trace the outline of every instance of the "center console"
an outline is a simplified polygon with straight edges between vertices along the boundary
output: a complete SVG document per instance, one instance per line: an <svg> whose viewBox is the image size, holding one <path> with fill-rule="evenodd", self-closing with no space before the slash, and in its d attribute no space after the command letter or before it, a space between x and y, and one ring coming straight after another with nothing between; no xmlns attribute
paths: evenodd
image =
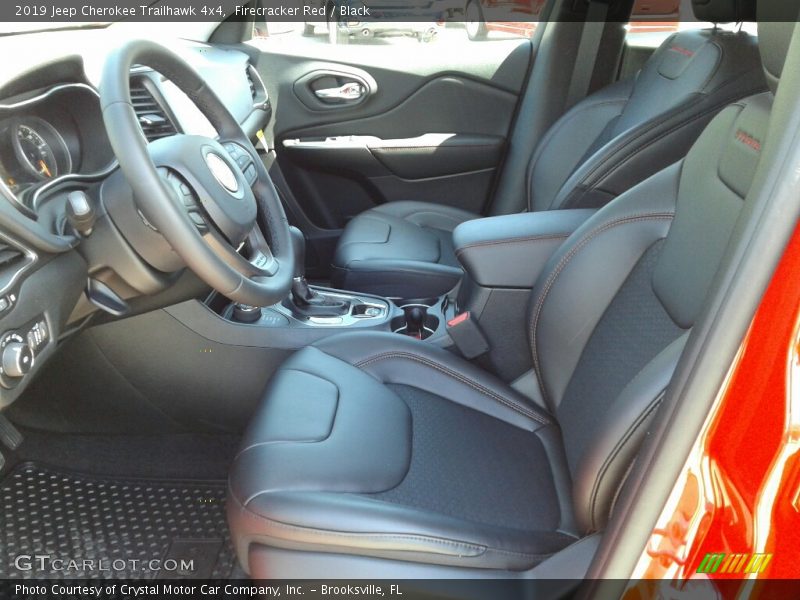
<svg viewBox="0 0 800 600"><path fill-rule="evenodd" d="M467 359L482 357L483 362L502 378L510 381L529 368L529 345L525 323L532 289L545 266L558 247L595 212L581 209L510 215L468 221L455 229L453 239L457 255L466 272L455 300L449 296L419 299L389 299L364 293L345 291L310 285L304 275L305 240L301 232L293 227L292 238L298 266L290 295L280 303L265 308L235 304L216 294L206 305L218 318L209 322L209 313L199 313L196 307L173 307L169 312L210 339L270 348L300 348L346 329L391 332L412 337L447 348L453 347Z"/></svg>
<svg viewBox="0 0 800 600"><path fill-rule="evenodd" d="M446 295L440 298L407 300L393 299L314 286L309 286L312 291L328 301L343 302L347 309L340 314L305 314L294 305L291 297L271 307L254 307L232 303L217 295L207 304L223 319L234 324L273 330L304 330L316 340L344 329L364 329L397 333L448 346L445 323L456 315L455 305Z"/></svg>
<svg viewBox="0 0 800 600"><path fill-rule="evenodd" d="M503 379L510 381L530 369L530 352L526 320L534 285L553 254L595 211L580 209L512 215L473 220L459 225L452 235L456 253L466 272L455 299L447 295L437 298L405 299L385 298L364 293L343 291L308 284L303 271L304 239L299 230L292 232L299 267L295 274L291 294L281 302L269 307L258 307L235 304L215 293L203 304L193 301L169 307L166 312L205 339L224 344L278 350L296 350L340 332L359 330L388 332L412 337L455 351L467 359L477 359Z"/></svg>
<svg viewBox="0 0 800 600"><path fill-rule="evenodd" d="M305 239L297 228L291 228L297 267L290 295L281 302L269 307L259 307L233 303L216 294L205 304L226 322L236 326L237 335L256 339L263 336L276 344L295 342L298 347L346 329L356 329L391 332L424 340L444 346L450 345L445 323L456 315L455 306L448 297L403 300L385 298L364 293L351 292L310 285L304 274Z"/></svg>
<svg viewBox="0 0 800 600"><path fill-rule="evenodd" d="M486 361L494 372L507 381L511 381L530 368L530 348L526 323L534 286L554 253L595 211L590 209L548 211L492 217L465 222L454 229L453 240L456 253L466 272L458 293L458 305L461 310L469 312L475 327L480 329L487 341Z"/></svg>
<svg viewBox="0 0 800 600"><path fill-rule="evenodd" d="M309 286L310 291L327 304L318 306L334 306L337 310L313 312L306 312L296 305L291 297L278 304L268 307L257 307L239 304L229 304L223 307L220 313L224 318L240 324L250 324L268 328L281 327L329 327L333 328L354 327L372 327L386 322L392 310L392 304L385 299L364 294L349 293L331 289Z"/></svg>

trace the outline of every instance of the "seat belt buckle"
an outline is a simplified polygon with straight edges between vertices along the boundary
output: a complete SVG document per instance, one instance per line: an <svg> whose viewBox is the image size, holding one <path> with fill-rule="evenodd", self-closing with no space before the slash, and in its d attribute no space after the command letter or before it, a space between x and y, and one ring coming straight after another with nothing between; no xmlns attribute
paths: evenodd
<svg viewBox="0 0 800 600"><path fill-rule="evenodd" d="M476 320L472 319L471 314L468 310L455 316L447 322L446 330L454 344L465 359L472 359L482 355L489 351L490 346L486 337Z"/></svg>

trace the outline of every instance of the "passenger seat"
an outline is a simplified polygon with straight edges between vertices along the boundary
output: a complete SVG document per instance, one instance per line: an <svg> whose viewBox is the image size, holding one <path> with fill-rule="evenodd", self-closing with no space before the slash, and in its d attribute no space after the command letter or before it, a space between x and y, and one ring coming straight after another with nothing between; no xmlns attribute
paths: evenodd
<svg viewBox="0 0 800 600"><path fill-rule="evenodd" d="M707 123L726 105L766 89L755 37L745 33L712 28L680 32L670 37L657 50L635 78L613 84L585 98L560 118L543 137L530 161L527 176L527 194L512 211L600 207L654 173L683 158ZM454 252L451 233L458 224L482 215L432 203L402 201L386 203L356 216L345 228L332 261L332 283L337 288L402 298L432 298L451 291L463 275ZM692 0L696 19L717 23L755 20L755 0ZM507 172L502 177L522 176Z"/></svg>

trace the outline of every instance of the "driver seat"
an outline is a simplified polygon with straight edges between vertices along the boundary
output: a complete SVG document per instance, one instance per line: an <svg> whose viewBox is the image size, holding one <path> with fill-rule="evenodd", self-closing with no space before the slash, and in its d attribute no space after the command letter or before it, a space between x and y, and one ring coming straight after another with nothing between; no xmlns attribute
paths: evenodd
<svg viewBox="0 0 800 600"><path fill-rule="evenodd" d="M604 529L622 484L655 415L740 217L750 212L748 194L765 142L777 84L794 26L781 23L761 24L761 55L772 90L729 106L714 118L684 160L658 173L598 211L555 252L533 289L527 327L533 369L544 402L534 403L497 378L449 352L418 340L390 333L347 333L329 338L294 354L272 377L230 473L228 512L235 547L244 569L255 578L418 577L481 577L527 570L590 533ZM761 6L785 0L761 0Z"/></svg>

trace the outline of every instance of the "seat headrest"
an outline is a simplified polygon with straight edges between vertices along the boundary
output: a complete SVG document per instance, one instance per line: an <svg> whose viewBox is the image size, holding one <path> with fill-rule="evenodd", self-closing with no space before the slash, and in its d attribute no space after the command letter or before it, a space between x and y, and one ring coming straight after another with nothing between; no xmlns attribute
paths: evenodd
<svg viewBox="0 0 800 600"><path fill-rule="evenodd" d="M772 91L776 92L786 59L792 38L800 13L800 0L758 0L758 41L763 65L767 81Z"/></svg>
<svg viewBox="0 0 800 600"><path fill-rule="evenodd" d="M752 21L756 21L756 0L692 0L693 13L698 21L707 21L715 23L722 23Z"/></svg>

